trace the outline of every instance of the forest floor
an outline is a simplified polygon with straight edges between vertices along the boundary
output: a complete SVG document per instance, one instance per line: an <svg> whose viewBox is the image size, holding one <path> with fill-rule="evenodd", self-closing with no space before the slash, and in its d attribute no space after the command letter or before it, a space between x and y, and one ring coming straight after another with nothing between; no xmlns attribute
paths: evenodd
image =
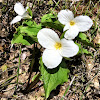
<svg viewBox="0 0 100 100"><path fill-rule="evenodd" d="M28 4L32 10L33 14L33 20L37 22L38 23L40 23L41 19L41 18L44 14L48 13L55 7L54 11L58 13L60 10L64 9L68 9L74 12L75 16L87 14L92 19L94 23L92 27L93 32L92 33L94 34L90 34L90 29L86 34L91 42L95 45L95 49L89 46L86 49L93 54L93 56L89 55L82 54L81 56L77 56L75 59L73 56L73 61L66 61L66 63L68 62L72 64L72 66L69 66L70 72L68 82L64 83L64 84L59 86L54 90L52 91L48 100L61 100L61 99L72 80L73 80L73 82L70 87L64 98L64 100L100 100L100 18L100 0L69 0L71 1L65 0L15 0L0 0L0 100L44 100L44 94L45 96L43 85L44 84L40 81L33 87L29 93L23 93L23 91L27 85L29 76L29 68L32 57L33 45L29 46L22 46L21 57L21 65L19 71L19 83L16 88L16 86L17 74L16 76L17 71L17 67L19 63L19 48L17 44L11 45L11 41L13 37L13 35L16 31L16 27L22 22L17 23L13 25L10 25L11 20L17 15L14 11L14 4L19 1L25 6ZM31 79L35 74L37 72L32 72Z"/></svg>

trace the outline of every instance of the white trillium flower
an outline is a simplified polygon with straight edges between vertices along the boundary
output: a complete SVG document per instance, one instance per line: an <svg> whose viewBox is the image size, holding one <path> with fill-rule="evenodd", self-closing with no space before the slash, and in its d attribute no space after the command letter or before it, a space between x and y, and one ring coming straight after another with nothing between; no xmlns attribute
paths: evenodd
<svg viewBox="0 0 100 100"><path fill-rule="evenodd" d="M27 11L28 7L24 8L24 6L19 2L14 5L14 10L18 15L12 20L10 24L13 24L21 20L21 19L30 18L32 17L28 15Z"/></svg>
<svg viewBox="0 0 100 100"><path fill-rule="evenodd" d="M73 15L72 11L68 10L61 10L58 14L58 19L60 22L61 23L65 25L64 29L62 30L65 31L66 31L64 37L67 39L73 39L77 36L79 32L83 32L89 30L93 23L93 21L89 18L91 17L81 15L74 18L74 13Z"/></svg>
<svg viewBox="0 0 100 100"><path fill-rule="evenodd" d="M59 36L52 30L47 28L43 28L45 29L42 29L39 31L37 35L38 41L44 48L46 48L43 53L42 58L42 60L45 66L50 69L55 68L61 63L63 57L72 57L78 53L79 49L79 47L71 40L62 39L60 40Z"/></svg>

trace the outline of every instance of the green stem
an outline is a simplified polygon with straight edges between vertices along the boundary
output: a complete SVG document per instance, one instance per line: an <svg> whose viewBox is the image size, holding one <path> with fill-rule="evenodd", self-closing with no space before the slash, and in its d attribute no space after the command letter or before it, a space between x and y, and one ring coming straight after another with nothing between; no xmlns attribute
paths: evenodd
<svg viewBox="0 0 100 100"><path fill-rule="evenodd" d="M41 75L39 72L36 77L33 82L32 82L25 88L24 93L26 93L30 92L33 87L37 84Z"/></svg>
<svg viewBox="0 0 100 100"><path fill-rule="evenodd" d="M60 39L64 38L64 35L66 31L65 31L61 34Z"/></svg>
<svg viewBox="0 0 100 100"><path fill-rule="evenodd" d="M34 63L35 63L35 44L34 42L34 47L32 55L32 59L33 58L30 65L30 71L29 78L27 86L28 88L28 84L29 85L32 72Z"/></svg>

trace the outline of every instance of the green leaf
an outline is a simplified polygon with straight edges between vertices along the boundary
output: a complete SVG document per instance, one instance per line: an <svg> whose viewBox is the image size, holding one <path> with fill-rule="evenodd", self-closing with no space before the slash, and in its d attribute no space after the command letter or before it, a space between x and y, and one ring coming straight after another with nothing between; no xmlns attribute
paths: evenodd
<svg viewBox="0 0 100 100"><path fill-rule="evenodd" d="M32 27L33 23L34 25L33 21L29 20L29 21L26 20L25 22L24 20L22 24L24 25L25 24L30 27Z"/></svg>
<svg viewBox="0 0 100 100"><path fill-rule="evenodd" d="M39 30L40 29L38 29L35 27L21 27L20 30L21 33L27 33L27 35L32 36L30 35L35 35L36 36Z"/></svg>
<svg viewBox="0 0 100 100"><path fill-rule="evenodd" d="M47 14L45 14L41 19L42 24L44 22L52 22L52 18L56 18L56 16L51 13Z"/></svg>
<svg viewBox="0 0 100 100"><path fill-rule="evenodd" d="M36 42L38 42L37 36L29 36Z"/></svg>
<svg viewBox="0 0 100 100"><path fill-rule="evenodd" d="M32 21L25 21L23 22L23 25L20 26L16 29L17 32L16 34L14 34L14 37L11 42L13 45L14 43L22 43L23 45L30 45L36 42L38 42L38 40L37 40L37 33L38 33L38 31L41 29L41 24L37 25L36 22L32 22ZM29 25L27 26L27 25ZM25 24L26 24L26 25ZM25 25L25 26L24 25Z"/></svg>
<svg viewBox="0 0 100 100"><path fill-rule="evenodd" d="M79 33L79 38L83 39L81 40L86 40L88 42L90 41L88 40L86 34L82 33Z"/></svg>
<svg viewBox="0 0 100 100"><path fill-rule="evenodd" d="M22 43L24 45L31 45L27 40L23 39L23 36L19 31L18 34L14 34L14 38L12 39L11 44L18 43Z"/></svg>
<svg viewBox="0 0 100 100"><path fill-rule="evenodd" d="M52 14L53 13L49 13L49 14L44 15L41 19L42 26L49 27L49 28L53 28L61 32L63 32L63 29L64 25L63 25L57 20L57 16Z"/></svg>
<svg viewBox="0 0 100 100"><path fill-rule="evenodd" d="M90 46L96 49L91 41L88 39L87 38L86 34L82 33L79 33L78 38L77 36L77 40L84 44L88 46Z"/></svg>
<svg viewBox="0 0 100 100"><path fill-rule="evenodd" d="M27 33L27 35L32 36L34 35L35 37L41 28L41 24L37 25L38 24L34 24L34 25L30 27L28 26L24 26L20 27L20 32L23 33Z"/></svg>
<svg viewBox="0 0 100 100"><path fill-rule="evenodd" d="M51 91L55 89L56 89L57 86L61 84L63 84L63 83L68 81L68 74L70 71L65 67L67 66L65 62L63 60L62 62L57 68L53 69L47 69L44 65L42 61L42 58L40 58L40 69L41 73L42 77L41 75L41 80L44 82L45 96L47 99L49 96Z"/></svg>
<svg viewBox="0 0 100 100"><path fill-rule="evenodd" d="M63 32L63 25L61 24L57 21L53 22L45 22L41 24L46 27L53 28L61 32Z"/></svg>
<svg viewBox="0 0 100 100"><path fill-rule="evenodd" d="M31 44L32 44L38 41L36 40L37 38L38 37L32 36L23 36L23 40L24 39L30 43ZM36 38L36 39L35 39L35 38Z"/></svg>

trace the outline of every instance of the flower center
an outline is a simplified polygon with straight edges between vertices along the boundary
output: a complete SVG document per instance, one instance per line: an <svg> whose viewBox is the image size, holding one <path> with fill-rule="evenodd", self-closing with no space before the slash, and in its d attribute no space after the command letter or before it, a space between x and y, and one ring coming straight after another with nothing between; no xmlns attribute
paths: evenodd
<svg viewBox="0 0 100 100"><path fill-rule="evenodd" d="M56 42L55 46L56 50L59 49L61 49L62 46L61 43Z"/></svg>
<svg viewBox="0 0 100 100"><path fill-rule="evenodd" d="M70 25L72 26L76 24L75 23L74 21L70 21Z"/></svg>

